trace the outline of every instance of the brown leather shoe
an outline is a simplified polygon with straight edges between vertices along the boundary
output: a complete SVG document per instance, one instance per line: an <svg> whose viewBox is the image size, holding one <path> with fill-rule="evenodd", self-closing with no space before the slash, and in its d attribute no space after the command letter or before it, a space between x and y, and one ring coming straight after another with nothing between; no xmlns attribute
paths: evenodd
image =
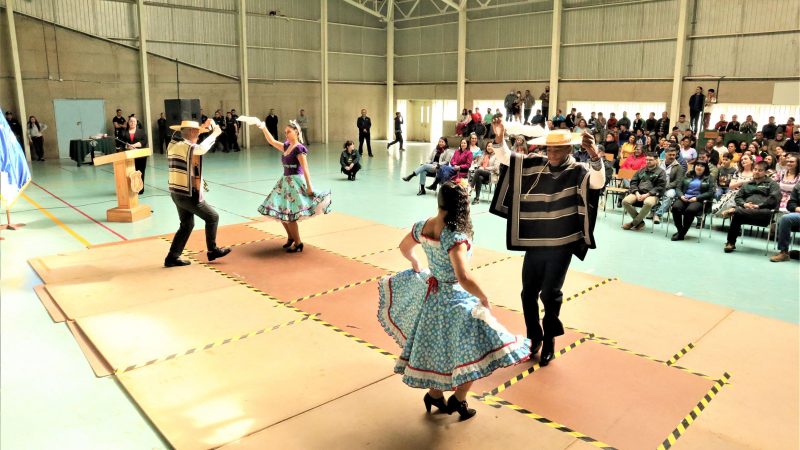
<svg viewBox="0 0 800 450"><path fill-rule="evenodd" d="M734 251L736 249L735 244L727 243L726 244L723 251L726 253L730 253Z"/></svg>
<svg viewBox="0 0 800 450"><path fill-rule="evenodd" d="M790 256L788 252L779 252L779 253L771 257L770 260L772 262L783 262L788 261L790 260Z"/></svg>
<svg viewBox="0 0 800 450"><path fill-rule="evenodd" d="M633 226L633 222L628 222L630 223L626 223L621 227L626 230L630 230Z"/></svg>
<svg viewBox="0 0 800 450"><path fill-rule="evenodd" d="M637 231L639 231L643 229L646 225L647 224L643 221L634 226L634 230Z"/></svg>

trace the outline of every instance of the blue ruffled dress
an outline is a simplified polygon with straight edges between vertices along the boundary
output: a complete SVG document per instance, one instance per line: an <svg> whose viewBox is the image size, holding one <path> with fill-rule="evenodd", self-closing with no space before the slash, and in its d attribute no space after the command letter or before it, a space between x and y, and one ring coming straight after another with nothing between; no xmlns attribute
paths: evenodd
<svg viewBox="0 0 800 450"><path fill-rule="evenodd" d="M285 154L290 145L288 141L284 143L284 154L281 158L284 169L284 174L278 181L271 192L258 208L259 213L268 217L287 222L302 220L316 215L330 213L331 195L329 191L321 192L315 192L313 196L309 196L305 191L305 182L303 170L298 158L302 154L307 154L308 151L304 145L298 143L289 154Z"/></svg>
<svg viewBox="0 0 800 450"><path fill-rule="evenodd" d="M449 251L459 245L472 246L466 234L443 229L439 241L421 235L425 221L413 225L412 236L423 247L429 262L430 270L417 273L410 269L382 279L379 285L379 303L378 318L387 333L394 338L402 350L394 369L410 387L452 390L462 384L488 376L496 369L517 364L530 358L530 342L527 338L512 334L496 322L492 324L472 316L473 309L481 302L458 284L449 256Z"/></svg>

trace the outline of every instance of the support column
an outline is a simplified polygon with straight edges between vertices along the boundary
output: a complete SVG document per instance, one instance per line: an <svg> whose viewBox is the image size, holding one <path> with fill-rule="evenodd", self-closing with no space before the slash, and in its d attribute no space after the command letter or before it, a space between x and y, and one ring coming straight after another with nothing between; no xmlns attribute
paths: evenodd
<svg viewBox="0 0 800 450"><path fill-rule="evenodd" d="M395 110L394 87L394 33L393 10L392 0L389 0L389 5L387 25L386 60L386 83L387 91L386 130L387 142L393 139L392 135L394 124L393 118Z"/></svg>
<svg viewBox="0 0 800 450"><path fill-rule="evenodd" d="M242 115L250 116L249 101L249 83L248 60L247 33L247 19L246 15L247 11L247 0L240 0L239 5L238 17L239 39L239 65L241 104ZM250 138L249 127L243 126L239 128L243 134L243 147L249 149L250 143Z"/></svg>
<svg viewBox="0 0 800 450"><path fill-rule="evenodd" d="M466 6L466 2L462 2L459 6L458 17L458 32L457 55L457 107L459 111L464 108L472 109L464 104L465 100L466 58L466 27L467 23Z"/></svg>
<svg viewBox="0 0 800 450"><path fill-rule="evenodd" d="M549 84L550 88L549 105L549 109L548 114L552 117L560 107L558 107L560 60L561 26L562 22L562 9L563 7L562 0L553 0L552 26L551 45L550 70L550 80Z"/></svg>
<svg viewBox="0 0 800 450"><path fill-rule="evenodd" d="M321 134L323 143L328 143L328 134L329 114L328 110L329 98L328 80L329 76L328 47L328 0L321 0L321 18L320 22L321 30L321 112Z"/></svg>
<svg viewBox="0 0 800 450"><path fill-rule="evenodd" d="M683 74L685 63L686 36L688 13L688 0L679 0L679 16L676 46L675 60L673 74L673 79L672 94L670 106L670 116L673 123L676 122L680 113L680 105L683 80Z"/></svg>
<svg viewBox="0 0 800 450"><path fill-rule="evenodd" d="M22 79L14 17L13 13L14 9L14 0L6 0L6 14L8 25L13 68L15 81L15 87L17 103L17 118L22 125L23 135L23 148L27 161L31 161L31 157L27 124L27 115L24 98L23 83Z"/></svg>
<svg viewBox="0 0 800 450"><path fill-rule="evenodd" d="M140 76L141 81L143 112L143 122L142 127L146 134L151 147L155 148L153 138L152 127L149 88L149 78L146 39L145 12L144 0L137 0L138 25L139 37Z"/></svg>

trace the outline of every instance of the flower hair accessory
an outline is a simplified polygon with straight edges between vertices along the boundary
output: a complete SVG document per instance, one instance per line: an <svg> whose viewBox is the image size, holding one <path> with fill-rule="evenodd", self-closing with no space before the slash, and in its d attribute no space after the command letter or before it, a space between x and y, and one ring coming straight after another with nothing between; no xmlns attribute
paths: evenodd
<svg viewBox="0 0 800 450"><path fill-rule="evenodd" d="M468 179L462 178L458 180L457 185L461 187L466 189L469 188L469 184L467 180Z"/></svg>
<svg viewBox="0 0 800 450"><path fill-rule="evenodd" d="M298 130L302 129L301 128L298 123L294 120L289 120L289 123L291 127L296 129Z"/></svg>

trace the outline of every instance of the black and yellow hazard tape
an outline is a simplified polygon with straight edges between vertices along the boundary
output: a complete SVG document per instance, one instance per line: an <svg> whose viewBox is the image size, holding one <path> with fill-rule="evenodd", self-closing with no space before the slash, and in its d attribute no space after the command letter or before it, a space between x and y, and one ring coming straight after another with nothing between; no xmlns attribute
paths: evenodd
<svg viewBox="0 0 800 450"><path fill-rule="evenodd" d="M397 246L393 246L393 247L376 251L358 256L355 258L358 259L364 258L392 251L398 248Z"/></svg>
<svg viewBox="0 0 800 450"><path fill-rule="evenodd" d="M657 450L669 450L676 442L686 431L689 427L698 417L701 413L718 394L725 385L730 384L731 375L725 372L721 378L716 380L710 389L688 414L685 416L677 426L662 443Z"/></svg>
<svg viewBox="0 0 800 450"><path fill-rule="evenodd" d="M474 398L488 405L496 408L505 407L517 412L557 430L572 436L582 441L604 450L616 450L615 447L593 438L580 432L574 430L562 424L553 421L547 418L498 397L490 396L480 396L472 394Z"/></svg>
<svg viewBox="0 0 800 450"><path fill-rule="evenodd" d="M513 255L509 255L496 260L485 263L477 266L472 269L474 270L481 269L490 266L515 258L515 256Z"/></svg>
<svg viewBox="0 0 800 450"><path fill-rule="evenodd" d="M540 368L539 362L531 367L495 388L484 395L494 396L526 378ZM559 351L554 354L554 359L558 358L562 356L588 340L593 336L591 334L572 343L568 346L559 350Z"/></svg>
<svg viewBox="0 0 800 450"><path fill-rule="evenodd" d="M378 352L383 355L389 357L396 360L398 356L393 353L379 347L369 342L343 330L337 326L323 320L315 316L312 320L313 320L330 329L349 338L354 340L359 343L373 350Z"/></svg>
<svg viewBox="0 0 800 450"><path fill-rule="evenodd" d="M685 367L679 366L674 363L670 364L669 362L641 353L633 351L619 345L616 341L601 337L595 336L590 339L598 343L636 356L641 357L660 364L663 364L669 367L676 369L710 380L715 381L716 379L706 374L689 369ZM693 344L689 344L678 353L682 356L688 352L687 348L694 348ZM686 349L686 353L682 351Z"/></svg>
<svg viewBox="0 0 800 450"><path fill-rule="evenodd" d="M689 343L688 345L683 348L670 359L665 364L669 366L673 366L679 359L686 355L689 351L693 349L694 347L693 343Z"/></svg>
<svg viewBox="0 0 800 450"><path fill-rule="evenodd" d="M562 304L567 303L585 295L592 291L597 289L612 282L617 280L616 276L611 278L608 278L601 281L563 299ZM544 312L544 307L540 308L540 313Z"/></svg>
<svg viewBox="0 0 800 450"><path fill-rule="evenodd" d="M156 358L140 364L135 364L122 368L116 369L113 374L119 374L128 372L145 367L203 351L249 338L268 332L293 325L314 317L316 316L305 313L303 317L279 324L231 337L214 341L205 345L191 348L185 351L171 354L164 357Z"/></svg>
<svg viewBox="0 0 800 450"><path fill-rule="evenodd" d="M292 300L289 304L294 304L310 299L333 293L369 283L379 280L387 275L381 275L379 276L373 277L363 280L357 282L351 283L338 287L302 297Z"/></svg>

